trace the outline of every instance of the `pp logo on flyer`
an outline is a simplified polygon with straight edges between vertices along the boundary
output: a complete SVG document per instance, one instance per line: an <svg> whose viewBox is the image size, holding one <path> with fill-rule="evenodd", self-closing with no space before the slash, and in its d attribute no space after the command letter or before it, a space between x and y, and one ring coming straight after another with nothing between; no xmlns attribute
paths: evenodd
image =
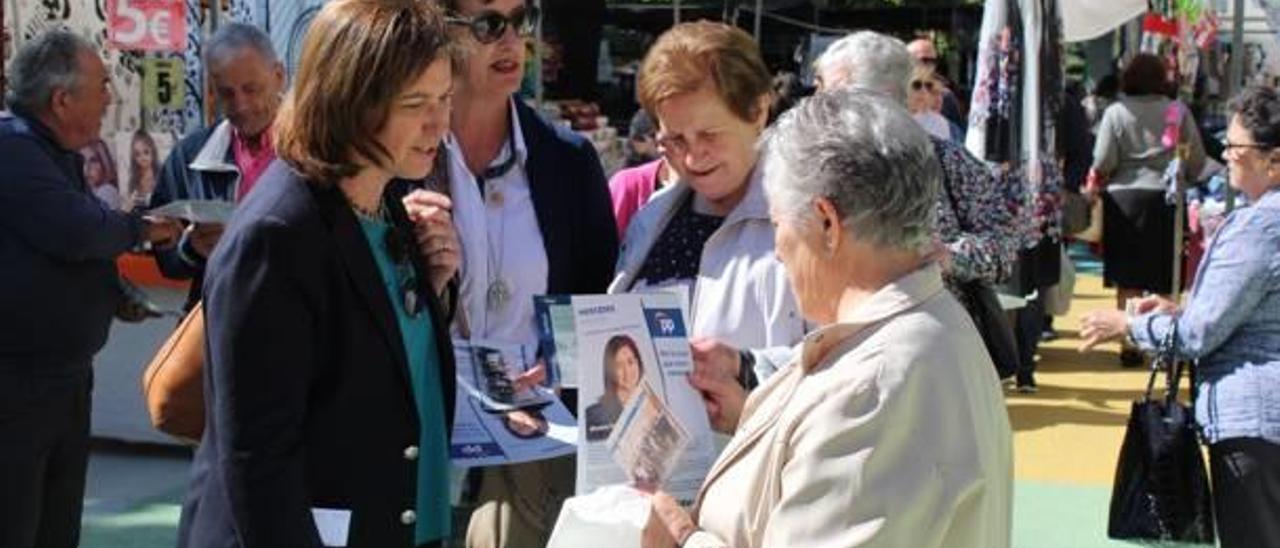
<svg viewBox="0 0 1280 548"><path fill-rule="evenodd" d="M653 337L662 338L681 338L686 337L685 327L683 323L680 311L677 309L646 309L645 313L648 326L650 332Z"/></svg>
<svg viewBox="0 0 1280 548"><path fill-rule="evenodd" d="M184 0L106 0L108 42L116 49L134 51L178 52L186 49L186 21L185 12L186 6Z"/></svg>

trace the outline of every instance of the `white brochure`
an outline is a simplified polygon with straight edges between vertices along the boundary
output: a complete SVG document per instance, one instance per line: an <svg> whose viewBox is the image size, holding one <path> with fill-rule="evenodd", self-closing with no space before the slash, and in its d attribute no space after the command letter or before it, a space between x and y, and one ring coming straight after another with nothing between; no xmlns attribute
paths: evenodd
<svg viewBox="0 0 1280 548"><path fill-rule="evenodd" d="M151 215L180 219L199 224L226 224L230 219L234 211L235 204L229 201L213 200L181 200L172 202L146 212Z"/></svg>

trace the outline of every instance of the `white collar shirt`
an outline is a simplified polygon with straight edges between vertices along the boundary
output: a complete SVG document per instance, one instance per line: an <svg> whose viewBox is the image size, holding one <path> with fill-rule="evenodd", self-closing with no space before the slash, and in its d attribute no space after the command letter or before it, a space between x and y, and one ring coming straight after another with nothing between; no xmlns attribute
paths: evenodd
<svg viewBox="0 0 1280 548"><path fill-rule="evenodd" d="M515 105L510 103L510 132L507 143L489 167L500 166L515 155L514 165L504 173L486 181L483 190L468 167L460 147L452 133L446 138L454 219L462 249L460 276L459 314L452 328L454 336L522 344L526 346L538 344L532 296L546 293L548 280L548 260L533 201L526 167L527 151ZM494 282L504 282L509 289L509 296L501 307L491 309L488 305L488 294Z"/></svg>

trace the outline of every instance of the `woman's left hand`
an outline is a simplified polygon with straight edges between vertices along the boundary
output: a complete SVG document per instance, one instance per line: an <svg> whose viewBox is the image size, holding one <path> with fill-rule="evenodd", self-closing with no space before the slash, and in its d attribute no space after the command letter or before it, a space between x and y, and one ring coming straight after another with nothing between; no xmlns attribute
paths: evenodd
<svg viewBox="0 0 1280 548"><path fill-rule="evenodd" d="M1118 310L1101 310L1089 313L1082 318L1080 335L1084 340L1080 349L1083 352L1091 349L1103 342L1126 335L1128 327L1128 320L1125 312Z"/></svg>
<svg viewBox="0 0 1280 548"><path fill-rule="evenodd" d="M430 281L437 294L442 294L448 282L458 271L460 264L460 245L456 229L452 221L451 208L451 200L445 195L438 192L423 190L416 190L402 198L410 219L415 225L415 238L426 261Z"/></svg>
<svg viewBox="0 0 1280 548"><path fill-rule="evenodd" d="M651 498L651 513L642 534L642 548L670 548L682 545L697 529L690 515L675 499L665 492L659 491L653 494Z"/></svg>

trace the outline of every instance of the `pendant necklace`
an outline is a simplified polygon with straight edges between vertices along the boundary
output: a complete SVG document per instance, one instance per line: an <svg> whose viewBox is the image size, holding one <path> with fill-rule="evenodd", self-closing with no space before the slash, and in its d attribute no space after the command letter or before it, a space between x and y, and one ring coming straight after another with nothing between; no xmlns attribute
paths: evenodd
<svg viewBox="0 0 1280 548"><path fill-rule="evenodd" d="M498 165L489 167L478 179L482 193L482 197L487 203L486 207L496 208L499 218L499 226L495 244L495 236L489 232L487 222L486 227L487 244L488 286L486 290L486 307L489 312L496 313L503 311L513 297L513 290L510 283L505 278L503 270L503 251L505 236L504 194L501 188L493 188L501 177L511 170L516 161L516 154L509 137L504 147L506 157Z"/></svg>

